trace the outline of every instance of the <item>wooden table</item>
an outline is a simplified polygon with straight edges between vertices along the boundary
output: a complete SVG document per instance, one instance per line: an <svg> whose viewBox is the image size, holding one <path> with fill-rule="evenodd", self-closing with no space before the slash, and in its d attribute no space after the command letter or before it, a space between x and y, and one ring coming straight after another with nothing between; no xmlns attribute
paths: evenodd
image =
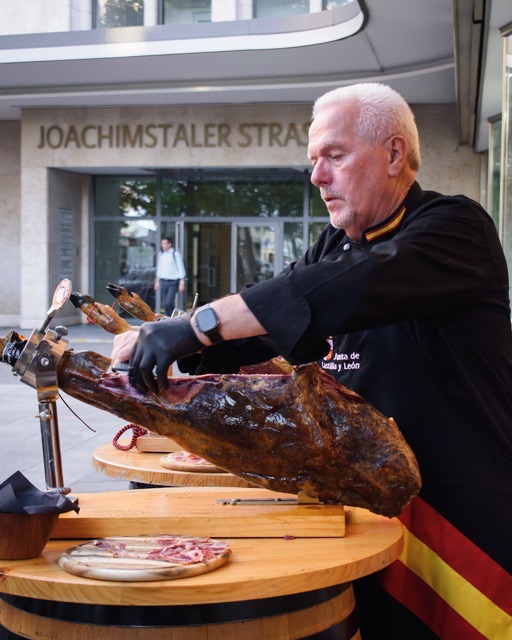
<svg viewBox="0 0 512 640"><path fill-rule="evenodd" d="M116 449L110 442L101 446L93 452L93 468L111 477L128 480L133 486L139 483L156 486L188 486L207 487L211 486L228 487L251 487L250 483L229 473L215 473L181 472L164 468L160 463L161 458L167 454L154 452L142 452L135 449L127 451Z"/></svg>
<svg viewBox="0 0 512 640"><path fill-rule="evenodd" d="M351 581L387 566L397 558L403 546L402 527L398 520L374 515L363 509L346 508L346 531L344 537L307 538L251 537L258 533L257 526L240 537L223 536L234 552L230 563L213 572L189 578L154 582L110 582L83 578L66 573L58 565L59 554L80 540L51 540L39 558L23 561L0 561L0 622L10 632L26 638L45 638L49 640L160 640L164 637L171 640L290 640L312 636L342 640L359 638ZM193 501L198 493L211 492L212 498L229 490L168 488L110 493L112 504L134 511L149 499L172 497L174 492L180 492L181 498ZM96 500L105 500L105 494L84 494L78 497L85 516ZM61 515L60 531L66 530L66 519L82 518L82 513ZM237 488L237 495L254 495L254 489Z"/></svg>

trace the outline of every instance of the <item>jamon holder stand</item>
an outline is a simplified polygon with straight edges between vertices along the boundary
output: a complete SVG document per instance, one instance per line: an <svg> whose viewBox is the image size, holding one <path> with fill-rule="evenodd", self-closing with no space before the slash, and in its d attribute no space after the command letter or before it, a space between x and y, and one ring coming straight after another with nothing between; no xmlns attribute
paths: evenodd
<svg viewBox="0 0 512 640"><path fill-rule="evenodd" d="M65 278L59 284L54 294L52 304L41 327L34 330L24 346L12 369L14 375L20 377L21 381L36 389L37 393L40 425L41 431L44 467L46 485L48 490L68 494L71 490L64 485L62 466L57 411L58 387L57 370L59 362L69 342L65 338L68 332L65 327L57 327L53 330L48 328L52 319L69 298L71 291L71 282Z"/></svg>

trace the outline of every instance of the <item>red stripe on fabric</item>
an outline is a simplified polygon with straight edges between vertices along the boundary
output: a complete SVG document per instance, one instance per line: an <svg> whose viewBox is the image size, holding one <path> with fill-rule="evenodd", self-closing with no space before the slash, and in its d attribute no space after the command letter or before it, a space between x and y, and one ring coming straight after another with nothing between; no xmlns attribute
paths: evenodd
<svg viewBox="0 0 512 640"><path fill-rule="evenodd" d="M371 241L389 232L394 230L400 223L405 213L406 209L404 206L390 221L378 228L372 231L366 232L365 236L368 241Z"/></svg>
<svg viewBox="0 0 512 640"><path fill-rule="evenodd" d="M480 640L485 640L485 636L478 631L445 602L441 597L420 578L406 567L402 562L398 560L388 567L380 572L379 577L381 584L386 591L419 618L441 638L449 639Z"/></svg>
<svg viewBox="0 0 512 640"><path fill-rule="evenodd" d="M499 607L508 613L512 615L512 576L421 498L416 497L399 517L400 521L422 542L430 548L460 575Z"/></svg>

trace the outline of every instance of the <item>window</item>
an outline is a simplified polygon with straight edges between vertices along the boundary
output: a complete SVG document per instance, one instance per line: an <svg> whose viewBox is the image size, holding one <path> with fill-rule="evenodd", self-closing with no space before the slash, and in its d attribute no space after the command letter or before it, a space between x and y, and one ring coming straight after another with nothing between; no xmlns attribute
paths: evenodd
<svg viewBox="0 0 512 640"><path fill-rule="evenodd" d="M504 97L502 131L503 148L502 153L503 160L501 172L501 205L500 209L502 221L502 242L509 266L509 270L512 270L512 137L511 133L510 120L512 116L512 25L508 25L507 31L501 35L505 35L504 42L504 56L505 60L504 69Z"/></svg>
<svg viewBox="0 0 512 640"><path fill-rule="evenodd" d="M262 18L286 16L309 13L309 0L254 0L253 9L255 19L256 18Z"/></svg>
<svg viewBox="0 0 512 640"><path fill-rule="evenodd" d="M95 28L110 28L136 26L143 26L144 22L144 0L93 0L93 23Z"/></svg>
<svg viewBox="0 0 512 640"><path fill-rule="evenodd" d="M489 143L487 185L487 210L493 219L498 229L499 227L500 192L501 172L501 154L502 148L501 144L502 128L501 116L489 120L489 128L490 138Z"/></svg>
<svg viewBox="0 0 512 640"><path fill-rule="evenodd" d="M164 0L163 5L163 23L167 24L211 22L211 0Z"/></svg>
<svg viewBox="0 0 512 640"><path fill-rule="evenodd" d="M303 217L303 195L304 175L299 172L285 174L279 171L274 173L270 172L245 170L244 172L221 172L217 176L213 171L208 174L189 172L177 172L174 179L164 179L162 186L162 215L178 217L260 217L265 218L288 217Z"/></svg>
<svg viewBox="0 0 512 640"><path fill-rule="evenodd" d="M353 1L351 0L323 0L323 9L326 10L331 10L348 4Z"/></svg>
<svg viewBox="0 0 512 640"><path fill-rule="evenodd" d="M94 299L104 304L112 304L112 297L106 289L108 283L115 283L138 295L154 309L155 298L154 285L156 273L155 269L157 250L159 245L156 225L153 220L137 220L129 221L103 220L97 219L95 223Z"/></svg>
<svg viewBox="0 0 512 640"><path fill-rule="evenodd" d="M156 178L122 178L106 176L96 178L96 215L100 217L116 217L120 216L127 218L154 217L156 213Z"/></svg>
<svg viewBox="0 0 512 640"><path fill-rule="evenodd" d="M320 189L311 184L310 191L310 216L317 217L328 218L329 216L326 206L320 195Z"/></svg>
<svg viewBox="0 0 512 640"><path fill-rule="evenodd" d="M168 234L176 239L176 246L183 250L188 275L184 299L179 303L182 309L190 308L196 292L203 303L236 290L236 284L248 275L237 262L237 250L241 239L253 253L251 260L257 279L266 279L303 255L309 239L313 242L330 218L317 188L311 185L308 173L294 169L270 168L249 169L221 168L216 169L176 169L159 171L153 176L129 176L99 175L94 179L94 298L102 303L112 304L111 296L105 288L109 282L117 283L136 293L153 308L160 302L154 291L155 267L160 238Z"/></svg>

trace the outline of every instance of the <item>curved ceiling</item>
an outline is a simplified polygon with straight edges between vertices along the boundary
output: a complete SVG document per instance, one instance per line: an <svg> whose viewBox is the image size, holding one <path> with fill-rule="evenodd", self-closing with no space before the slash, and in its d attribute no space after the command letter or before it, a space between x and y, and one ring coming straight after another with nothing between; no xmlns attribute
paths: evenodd
<svg viewBox="0 0 512 640"><path fill-rule="evenodd" d="M300 32L295 32L294 45L276 49L247 47L240 50L184 52L177 50L176 27L167 26L64 33L0 37L0 118L19 118L20 108L60 106L107 106L112 105L287 102L309 102L325 91L340 84L363 80L388 82L404 93L405 98L414 102L455 102L453 27L451 0L432 0L415 4L409 0L366 1L363 16L355 15L352 19L360 21L359 30L350 37L312 44L301 44ZM190 25L189 35L195 27L195 39L204 40L210 26L212 38L228 26L240 28L246 23L261 36L268 20L253 20L234 23L217 23ZM103 42L104 58L99 53L102 43L97 39L108 37L119 42ZM310 27L316 14L299 17ZM148 56L149 47L158 44L159 52ZM115 46L124 48L124 55L115 55ZM335 15L346 7L322 14ZM133 53L125 55L130 45ZM248 46L251 36L245 35Z"/></svg>
<svg viewBox="0 0 512 640"><path fill-rule="evenodd" d="M0 119L20 119L22 108L210 104L224 104L311 102L324 92L340 85L361 81L380 81L391 85L411 103L465 103L459 111L468 121L474 118L475 106L470 104L471 90L465 89L464 78L472 72L468 60L476 5L491 7L490 0L431 0L425 3L408 0L370 0L354 2L345 7L304 16L192 25L141 27L46 34L0 36ZM494 0L491 5L504 7L512 13L510 0ZM462 36L458 20L470 31L466 40Z"/></svg>

